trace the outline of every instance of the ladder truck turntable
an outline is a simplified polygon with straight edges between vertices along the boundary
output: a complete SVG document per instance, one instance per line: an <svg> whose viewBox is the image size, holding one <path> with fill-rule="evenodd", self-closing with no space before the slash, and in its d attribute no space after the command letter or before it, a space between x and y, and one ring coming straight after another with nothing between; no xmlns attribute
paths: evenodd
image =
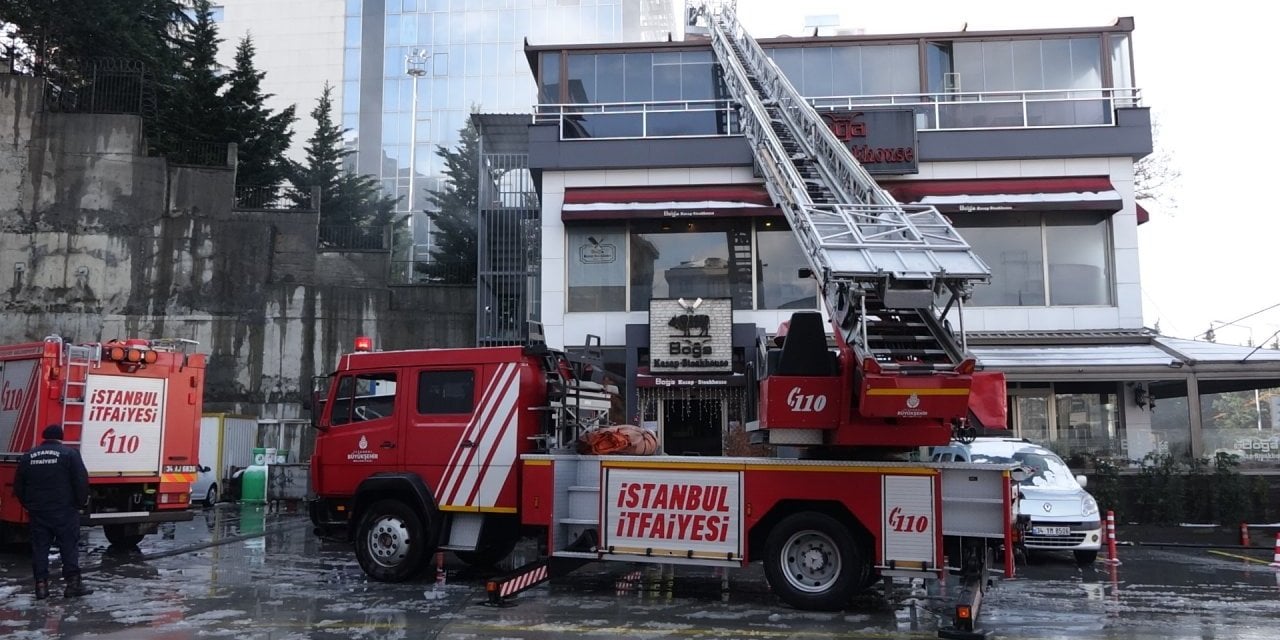
<svg viewBox="0 0 1280 640"><path fill-rule="evenodd" d="M961 589L947 634L972 635L996 549L1013 549L1020 538L1015 466L907 461L901 454L972 433L972 421L1004 426L981 407L1004 405L1002 375L975 371L976 362L945 318L990 271L936 208L902 206L877 185L738 23L732 6L720 6L711 20L711 43L766 186L790 223L821 287L836 348L830 349L821 313L796 312L777 348L760 344L759 422L752 441L794 447L806 453L799 458L581 455L571 448L582 429L607 419L611 396L597 374L593 381L564 354L541 346L374 352L364 337L345 355L312 406L317 434L309 509L317 534L352 540L362 569L377 581L403 581L422 573L436 550L449 550L469 564L490 566L510 552L522 534L538 537L542 558L486 585L493 604L589 561L622 561L736 567L761 559L768 584L783 602L804 610L839 610L878 580L961 576ZM1004 553L1003 572L1012 577L1014 553Z"/></svg>

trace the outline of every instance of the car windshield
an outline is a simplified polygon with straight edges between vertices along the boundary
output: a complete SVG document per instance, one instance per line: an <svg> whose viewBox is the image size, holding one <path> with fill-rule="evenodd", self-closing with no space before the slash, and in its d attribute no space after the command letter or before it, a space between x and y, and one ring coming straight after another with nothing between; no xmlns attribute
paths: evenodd
<svg viewBox="0 0 1280 640"><path fill-rule="evenodd" d="M1055 454L1046 450L1025 449L1011 452L991 453L982 453L975 450L972 454L972 461L978 463L992 463L1007 464L1015 462L1027 468L1030 473L1020 484L1022 486L1053 489L1078 489L1079 486L1067 465Z"/></svg>

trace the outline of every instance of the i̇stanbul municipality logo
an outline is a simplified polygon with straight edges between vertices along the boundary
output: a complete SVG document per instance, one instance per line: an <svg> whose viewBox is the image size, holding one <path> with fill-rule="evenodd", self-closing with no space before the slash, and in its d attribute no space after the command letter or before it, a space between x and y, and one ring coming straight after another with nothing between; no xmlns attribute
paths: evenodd
<svg viewBox="0 0 1280 640"><path fill-rule="evenodd" d="M350 462L369 462L376 461L379 457L377 452L371 451L367 451L368 445L368 441L366 436L362 435L358 443L359 450L349 453L347 457Z"/></svg>

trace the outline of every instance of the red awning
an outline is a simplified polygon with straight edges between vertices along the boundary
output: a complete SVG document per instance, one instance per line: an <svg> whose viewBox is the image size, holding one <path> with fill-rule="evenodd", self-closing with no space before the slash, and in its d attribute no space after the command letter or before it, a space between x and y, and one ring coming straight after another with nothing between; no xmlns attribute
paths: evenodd
<svg viewBox="0 0 1280 640"><path fill-rule="evenodd" d="M1140 225L1149 221L1150 217L1149 211L1140 204L1136 204L1136 212L1137 224Z"/></svg>
<svg viewBox="0 0 1280 640"><path fill-rule="evenodd" d="M678 218L764 216L779 216L781 212L774 203L763 185L680 185L674 186L580 188L567 188L562 211L562 220L586 220L644 218Z"/></svg>
<svg viewBox="0 0 1280 640"><path fill-rule="evenodd" d="M890 182L882 182L881 186L891 192L901 203L933 205L943 212L958 213L993 211L1032 211L1065 210L1120 211L1123 199L1106 176L1091 177L1011 178L953 180L921 180Z"/></svg>

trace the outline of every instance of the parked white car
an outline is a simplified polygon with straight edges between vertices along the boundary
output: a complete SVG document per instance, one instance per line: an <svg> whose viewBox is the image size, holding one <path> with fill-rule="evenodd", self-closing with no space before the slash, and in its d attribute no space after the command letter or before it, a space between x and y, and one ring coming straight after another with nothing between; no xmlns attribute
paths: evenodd
<svg viewBox="0 0 1280 640"><path fill-rule="evenodd" d="M192 483L190 499L192 504L199 502L208 507L215 505L219 499L219 489L215 472L211 467L200 464L196 480Z"/></svg>
<svg viewBox="0 0 1280 640"><path fill-rule="evenodd" d="M1082 475L1074 475L1060 457L1048 449L1022 439L993 437L980 437L968 445L956 443L932 449L933 461L948 461L1007 464L1013 462L1023 465L1028 471L1027 477L1018 484L1021 495L1019 513L1030 518L1030 527L1025 539L1026 548L1032 550L1072 551L1077 562L1084 566L1095 561L1103 539L1101 518L1096 500L1084 489L1087 479Z"/></svg>

